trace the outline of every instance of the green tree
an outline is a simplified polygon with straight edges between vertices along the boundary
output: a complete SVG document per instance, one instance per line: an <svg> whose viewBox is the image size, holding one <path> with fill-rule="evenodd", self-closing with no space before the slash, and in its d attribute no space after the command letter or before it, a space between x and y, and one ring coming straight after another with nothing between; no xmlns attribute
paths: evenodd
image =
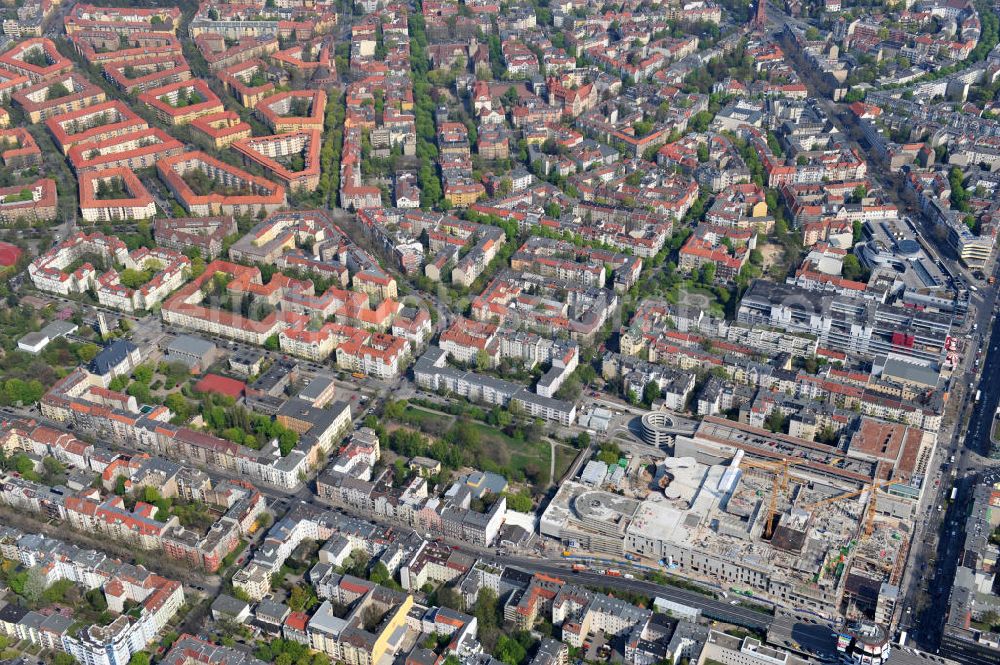
<svg viewBox="0 0 1000 665"><path fill-rule="evenodd" d="M642 401L647 406L651 405L655 400L659 399L662 393L658 384L654 381L649 381L644 387Z"/></svg>
<svg viewBox="0 0 1000 665"><path fill-rule="evenodd" d="M519 665L525 659L527 654L525 648L515 639L506 635L501 635L498 639L494 654L498 659L507 665Z"/></svg>
<svg viewBox="0 0 1000 665"><path fill-rule="evenodd" d="M505 494L508 509L524 513L532 512L533 507L533 503L530 495L525 492L520 492L516 494L508 493Z"/></svg>
<svg viewBox="0 0 1000 665"><path fill-rule="evenodd" d="M294 586L291 590L288 601L288 605L291 610L298 612L307 611L313 607L317 602L317 598L310 585L303 584L299 584Z"/></svg>
<svg viewBox="0 0 1000 665"><path fill-rule="evenodd" d="M774 408L768 416L765 423L767 429L775 433L780 433L785 430L786 418L779 409Z"/></svg>
<svg viewBox="0 0 1000 665"><path fill-rule="evenodd" d="M20 403L24 405L34 404L41 398L45 391L43 384L38 379L32 379L27 381L17 378L13 378L7 380L4 384L4 395L9 403Z"/></svg>
<svg viewBox="0 0 1000 665"><path fill-rule="evenodd" d="M81 363L90 363L100 350L100 347L92 343L86 343L78 346L75 352Z"/></svg>
<svg viewBox="0 0 1000 665"><path fill-rule="evenodd" d="M294 448L298 441L298 435L294 430L284 429L278 437L279 449L282 456L287 456Z"/></svg>
<svg viewBox="0 0 1000 665"><path fill-rule="evenodd" d="M150 665L150 656L145 652L139 651L132 655L129 661L129 665Z"/></svg>
<svg viewBox="0 0 1000 665"><path fill-rule="evenodd" d="M706 263L701 266L699 273L699 281L705 285L709 285L713 283L716 273L716 265L713 263Z"/></svg>
<svg viewBox="0 0 1000 665"><path fill-rule="evenodd" d="M46 474L52 476L58 476L65 472L65 466L58 460L54 457L50 456L46 456L43 460L43 466Z"/></svg>
<svg viewBox="0 0 1000 665"><path fill-rule="evenodd" d="M385 564L380 561L373 566L369 575L369 580L379 585L385 586L394 581L392 576Z"/></svg>
<svg viewBox="0 0 1000 665"><path fill-rule="evenodd" d="M844 258L842 264L842 274L845 279L856 281L860 280L863 276L864 272L859 260L854 254L847 254Z"/></svg>
<svg viewBox="0 0 1000 665"><path fill-rule="evenodd" d="M455 588L446 585L438 589L436 596L437 602L440 606L450 608L459 611L464 611L464 603L461 596Z"/></svg>
<svg viewBox="0 0 1000 665"><path fill-rule="evenodd" d="M154 373L154 371L152 367L148 365L141 365L134 370L133 375L134 379L140 383L147 385L151 383Z"/></svg>
<svg viewBox="0 0 1000 665"><path fill-rule="evenodd" d="M92 609L99 613L105 611L108 607L105 596L101 590L97 588L86 591L85 595L85 599Z"/></svg>
<svg viewBox="0 0 1000 665"><path fill-rule="evenodd" d="M47 100L53 100L70 95L71 93L65 84L61 82L56 82L48 87L46 94Z"/></svg>
<svg viewBox="0 0 1000 665"><path fill-rule="evenodd" d="M30 605L34 605L41 601L47 588L45 575L37 565L29 570L23 584L21 594Z"/></svg>
<svg viewBox="0 0 1000 665"><path fill-rule="evenodd" d="M264 342L264 346L266 350L273 351L278 351L280 347L280 342L277 334L268 337Z"/></svg>
<svg viewBox="0 0 1000 665"><path fill-rule="evenodd" d="M366 572L370 561L370 557L365 550L359 549L354 549L350 556L350 564L344 571L356 577L367 578Z"/></svg>
<svg viewBox="0 0 1000 665"><path fill-rule="evenodd" d="M190 404L186 398L178 391L167 396L164 401L164 405L174 413L177 419L182 422L186 421L190 417L191 411Z"/></svg>

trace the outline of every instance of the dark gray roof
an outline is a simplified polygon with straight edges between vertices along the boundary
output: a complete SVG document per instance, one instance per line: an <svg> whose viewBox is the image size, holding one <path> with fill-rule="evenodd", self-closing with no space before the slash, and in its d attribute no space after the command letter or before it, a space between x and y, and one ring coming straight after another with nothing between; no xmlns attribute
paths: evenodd
<svg viewBox="0 0 1000 665"><path fill-rule="evenodd" d="M211 605L211 609L213 613L218 613L232 616L236 616L250 607L246 602L225 594L220 594Z"/></svg>
<svg viewBox="0 0 1000 665"><path fill-rule="evenodd" d="M119 364L131 353L138 349L136 345L129 341L125 340L116 340L106 347L96 355L91 364L92 369L95 374L102 375L107 374L111 369Z"/></svg>

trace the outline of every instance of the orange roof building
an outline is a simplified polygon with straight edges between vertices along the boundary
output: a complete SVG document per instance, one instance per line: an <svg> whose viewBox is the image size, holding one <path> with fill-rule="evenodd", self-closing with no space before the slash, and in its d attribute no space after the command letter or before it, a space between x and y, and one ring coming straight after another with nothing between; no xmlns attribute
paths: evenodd
<svg viewBox="0 0 1000 665"><path fill-rule="evenodd" d="M321 132L317 130L292 132L270 136L246 138L233 142L232 147L241 154L246 162L256 164L264 168L267 174L290 189L314 190L318 186L320 174L319 155L321 139ZM300 160L301 168L295 169L292 164Z"/></svg>
<svg viewBox="0 0 1000 665"><path fill-rule="evenodd" d="M46 126L63 153L67 154L72 146L93 141L99 142L131 132L148 128L148 123L133 112L121 101L115 100L98 104L85 108L53 116L46 120Z"/></svg>
<svg viewBox="0 0 1000 665"><path fill-rule="evenodd" d="M323 90L295 90L279 93L267 98L257 105L256 112L264 123L268 125L276 134L296 131L323 130L327 97Z"/></svg>
<svg viewBox="0 0 1000 665"><path fill-rule="evenodd" d="M78 53L91 64L99 67L107 64L128 62L133 60L140 61L151 57L172 55L178 57L182 55L182 46L174 34L166 32L134 32L126 36L102 30L84 30L70 35L70 39Z"/></svg>
<svg viewBox="0 0 1000 665"><path fill-rule="evenodd" d="M0 189L0 222L11 223L21 220L26 220L30 222L51 221L56 218L57 208L57 193L55 181L49 178L43 178L27 185L17 185Z"/></svg>
<svg viewBox="0 0 1000 665"><path fill-rule="evenodd" d="M18 43L0 56L0 67L16 74L28 77L31 81L36 83L51 77L69 73L73 68L73 62L61 55L53 42L46 38L33 38ZM30 63L27 59L36 59L40 56L47 64L40 65Z"/></svg>
<svg viewBox="0 0 1000 665"><path fill-rule="evenodd" d="M114 168L126 168L132 170L154 167L158 160L181 153L186 149L182 143L159 128L147 128L121 134L107 139L77 144L71 147L68 154L69 161L77 173L82 173L87 171Z"/></svg>
<svg viewBox="0 0 1000 665"><path fill-rule="evenodd" d="M176 7L141 8L131 7L106 7L83 3L75 4L64 19L64 26L67 34L72 35L77 32L96 29L117 34L127 35L131 33L148 31L175 32L181 18L181 10Z"/></svg>
<svg viewBox="0 0 1000 665"><path fill-rule="evenodd" d="M139 101L152 108L161 121L172 126L178 126L188 124L199 117L224 111L223 104L202 79L192 79L177 82L145 91L139 95Z"/></svg>
<svg viewBox="0 0 1000 665"><path fill-rule="evenodd" d="M156 163L160 177L185 209L193 216L257 214L261 212L271 213L287 204L284 187L226 164L200 151L177 154ZM199 171L219 185L210 192L197 193L184 178Z"/></svg>
<svg viewBox="0 0 1000 665"><path fill-rule="evenodd" d="M17 168L25 168L41 163L41 152L36 142L30 133L23 127L0 131L0 158L5 166Z"/></svg>
<svg viewBox="0 0 1000 665"><path fill-rule="evenodd" d="M267 67L264 62L259 59L253 59L248 61L232 65L221 70L218 74L218 78L239 101L245 107L252 109L263 99L275 91L275 85L265 75Z"/></svg>
<svg viewBox="0 0 1000 665"><path fill-rule="evenodd" d="M238 114L232 111L225 111L218 113L201 116L191 122L191 128L195 135L217 149L226 148L237 140L249 138L252 134L252 129L249 124L243 121Z"/></svg>
<svg viewBox="0 0 1000 665"><path fill-rule="evenodd" d="M119 167L111 169L88 171L79 175L79 192L81 213L85 221L96 222L148 219L156 215L156 206L152 197L131 169ZM101 197L102 190L113 192L116 188L121 189L125 196Z"/></svg>
<svg viewBox="0 0 1000 665"><path fill-rule="evenodd" d="M191 79L192 75L187 63L181 54L154 55L106 64L102 68L105 76L114 86L127 93L140 92Z"/></svg>
<svg viewBox="0 0 1000 665"><path fill-rule="evenodd" d="M77 71L66 74L54 76L23 89L14 92L11 96L12 100L20 106L30 121L37 124L51 117L83 109L105 101L106 97L103 90Z"/></svg>

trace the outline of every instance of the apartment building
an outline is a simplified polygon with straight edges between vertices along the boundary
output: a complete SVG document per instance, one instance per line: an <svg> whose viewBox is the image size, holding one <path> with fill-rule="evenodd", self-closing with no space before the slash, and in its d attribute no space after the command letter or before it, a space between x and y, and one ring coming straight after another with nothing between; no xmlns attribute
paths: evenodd
<svg viewBox="0 0 1000 665"><path fill-rule="evenodd" d="M199 138L218 150L228 147L235 141L249 138L253 132L250 125L242 120L234 111L224 111L222 112L201 116L191 122L190 126L196 138Z"/></svg>
<svg viewBox="0 0 1000 665"><path fill-rule="evenodd" d="M67 156L77 174L108 169L126 169L130 171L154 167L159 160L185 152L185 145L159 128L147 128L120 134L112 138L75 144L69 150Z"/></svg>
<svg viewBox="0 0 1000 665"><path fill-rule="evenodd" d="M152 218L156 213L156 205L152 197L131 169L121 167L81 173L78 178L79 188L80 208L83 219L90 222L106 222L120 220L140 220ZM106 192L117 192L110 195Z"/></svg>
<svg viewBox="0 0 1000 665"><path fill-rule="evenodd" d="M234 141L232 147L243 156L246 163L259 165L272 177L290 190L314 191L319 184L320 170L319 157L321 141L321 133L318 129L307 132L303 131L260 137L247 138Z"/></svg>
<svg viewBox="0 0 1000 665"><path fill-rule="evenodd" d="M156 114L159 120L171 126L180 126L188 124L200 117L225 112L223 104L211 90L206 82L200 79L192 79L179 81L144 91L138 97L138 101L150 107Z"/></svg>
<svg viewBox="0 0 1000 665"><path fill-rule="evenodd" d="M188 64L181 54L156 54L105 63L102 68L104 77L125 94L135 94L171 84L189 80L193 77Z"/></svg>
<svg viewBox="0 0 1000 665"><path fill-rule="evenodd" d="M73 62L62 56L53 42L46 38L32 38L16 44L12 48L0 55L0 68L21 76L26 76L32 83L38 83L46 79L70 73L73 69ZM33 64L29 60L42 60L45 64Z"/></svg>
<svg viewBox="0 0 1000 665"><path fill-rule="evenodd" d="M18 105L32 124L40 123L50 118L82 109L104 102L106 98L104 91L81 74L76 72L71 72L67 74L45 79L31 86L18 90L11 95L12 101Z"/></svg>
<svg viewBox="0 0 1000 665"><path fill-rule="evenodd" d="M872 302L865 299L816 293L800 287L757 280L753 282L741 302L737 314L737 320L742 323L769 325L788 332L817 335L823 348L866 357L895 353L926 360L942 359L953 322L949 315Z"/></svg>
<svg viewBox="0 0 1000 665"><path fill-rule="evenodd" d="M157 169L160 177L178 200L191 215L199 216L271 213L287 204L284 187L231 166L199 151L175 155L157 162ZM198 171L216 184L210 193L196 193L184 178Z"/></svg>
<svg viewBox="0 0 1000 665"><path fill-rule="evenodd" d="M323 132L327 97L325 90L299 90L283 92L273 95L258 103L255 111L262 121L266 124L277 134L293 132L306 132L314 130Z"/></svg>
<svg viewBox="0 0 1000 665"><path fill-rule="evenodd" d="M238 233L238 228L234 218L227 216L211 217L174 218L153 220L154 237L158 246L183 252L191 248L197 248L204 260L212 260L221 254L225 237Z"/></svg>
<svg viewBox="0 0 1000 665"><path fill-rule="evenodd" d="M30 184L0 188L0 222L9 225L23 220L30 223L56 220L58 199L55 181L49 178L41 178Z"/></svg>

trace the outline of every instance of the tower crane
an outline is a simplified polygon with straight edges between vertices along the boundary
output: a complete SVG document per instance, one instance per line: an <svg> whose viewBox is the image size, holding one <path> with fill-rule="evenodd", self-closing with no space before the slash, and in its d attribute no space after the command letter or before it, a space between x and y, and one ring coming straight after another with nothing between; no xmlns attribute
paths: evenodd
<svg viewBox="0 0 1000 665"><path fill-rule="evenodd" d="M809 504L803 505L802 509L812 512L816 508L843 500L854 498L866 493L870 493L870 497L866 508L862 532L865 539L871 536L874 526L874 521L876 510L876 492L882 487L894 483L894 480L879 480L873 479L871 483L857 490L825 498Z"/></svg>
<svg viewBox="0 0 1000 665"><path fill-rule="evenodd" d="M799 461L783 459L773 462L766 462L743 459L739 465L743 467L757 469L771 473L773 477L772 487L768 507L768 513L763 534L766 540L772 537L775 525L775 516L777 511L779 492L787 492L790 475L789 469Z"/></svg>

